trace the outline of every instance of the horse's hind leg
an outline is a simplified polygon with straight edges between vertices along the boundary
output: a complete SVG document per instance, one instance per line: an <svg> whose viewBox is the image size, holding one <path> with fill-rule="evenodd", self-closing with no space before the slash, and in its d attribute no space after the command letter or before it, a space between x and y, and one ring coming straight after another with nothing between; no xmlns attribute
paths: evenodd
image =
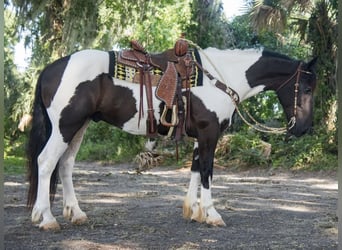
<svg viewBox="0 0 342 250"><path fill-rule="evenodd" d="M53 130L49 139L44 148L38 157L38 183L37 196L36 201L31 213L32 222L37 223L42 216L43 218L38 227L44 230L51 230L60 229L59 225L54 217L51 212L50 207L50 192L49 194L50 186L50 179L60 157L63 153L67 147L67 145L57 131Z"/></svg>
<svg viewBox="0 0 342 250"><path fill-rule="evenodd" d="M74 224L81 224L87 221L87 216L80 208L76 197L72 180L72 173L75 161L76 155L83 139L83 136L88 126L89 122L87 121L83 126L76 134L73 138L64 154L62 156L59 163L59 175L62 183L63 189L63 216Z"/></svg>

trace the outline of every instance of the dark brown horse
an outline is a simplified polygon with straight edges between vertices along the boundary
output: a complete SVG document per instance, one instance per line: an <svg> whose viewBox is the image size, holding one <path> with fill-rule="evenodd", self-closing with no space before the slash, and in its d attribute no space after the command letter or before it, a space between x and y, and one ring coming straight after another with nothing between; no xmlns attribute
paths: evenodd
<svg viewBox="0 0 342 250"><path fill-rule="evenodd" d="M113 53L95 50L83 50L58 60L46 67L39 77L35 97L32 129L30 135L28 156L29 160L30 184L28 204L32 209L32 220L35 224L40 221L39 227L43 229L55 229L60 227L50 210L50 199L55 193L58 174L63 185L63 216L76 224L83 223L88 218L80 208L74 190L72 179L72 172L76 156L88 124L91 120L107 122L132 134L146 134L146 126L144 116L138 127L140 94L139 85L126 80L120 80L112 77ZM271 53L260 50L221 50L210 48L199 52L201 65L216 78L234 90L242 101L262 91L269 90L275 91L291 125L288 132L300 137L312 127L313 113L313 93L316 83L315 67L316 60L306 63L275 53ZM207 75L203 75L203 85L191 88L189 122L186 127L186 135L197 139L194 148L190 182L183 209L184 217L213 225L224 225L224 221L214 207L211 195L214 153L219 136L230 124L235 107L231 98L224 92L215 86L216 80L210 80ZM153 96L154 115L157 120L157 127L160 135L167 135L169 128L159 123L164 104ZM143 104L144 112L148 112L145 97ZM197 201L199 185L200 187L200 202Z"/></svg>

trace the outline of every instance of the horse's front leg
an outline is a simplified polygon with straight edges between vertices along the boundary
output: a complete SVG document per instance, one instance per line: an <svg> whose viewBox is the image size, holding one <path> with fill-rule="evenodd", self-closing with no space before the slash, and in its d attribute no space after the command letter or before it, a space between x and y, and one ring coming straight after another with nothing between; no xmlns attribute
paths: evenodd
<svg viewBox="0 0 342 250"><path fill-rule="evenodd" d="M208 182L206 181L209 184L204 186L202 182L201 188L200 209L199 215L196 220L200 222L205 222L208 224L215 226L226 226L226 225L221 216L216 210L214 207L211 194L212 177L208 177Z"/></svg>
<svg viewBox="0 0 342 250"><path fill-rule="evenodd" d="M215 151L216 142L211 144L206 142L206 143L198 148L196 146L199 144L195 144L192 166L191 171L191 178L189 188L184 202L183 209L183 217L200 222L205 222L208 224L216 226L226 226L220 215L214 207L211 194L212 179L213 169L214 151ZM200 202L198 205L197 199L198 185L201 185Z"/></svg>
<svg viewBox="0 0 342 250"><path fill-rule="evenodd" d="M200 174L199 161L198 144L196 141L194 145L193 157L192 161L190 182L187 194L184 201L183 208L183 217L187 219L196 220L196 219L199 215L200 211L199 207L197 194L201 179Z"/></svg>

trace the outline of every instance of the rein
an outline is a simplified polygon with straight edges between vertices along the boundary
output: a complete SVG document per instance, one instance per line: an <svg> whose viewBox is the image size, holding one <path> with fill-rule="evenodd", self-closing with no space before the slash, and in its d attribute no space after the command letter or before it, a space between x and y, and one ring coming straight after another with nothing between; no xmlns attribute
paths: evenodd
<svg viewBox="0 0 342 250"><path fill-rule="evenodd" d="M242 106L243 110L247 115L255 124L253 124L246 119L243 115L239 107L240 99L238 93L227 85L213 76L196 61L195 64L211 81L216 79L214 86L218 88L228 95L231 99L235 107L238 114L243 121L249 126L258 131L266 133L281 134L285 133L294 127L296 123L297 108L298 100L299 84L300 74L302 73L311 74L311 72L305 71L301 69L302 63L301 61L298 67L294 74L277 88L276 91L277 92L293 79L296 75L296 80L294 92L295 93L294 102L294 106L293 115L288 123L286 127L274 128L276 127L270 127L260 123L250 114L246 108ZM200 50L219 75L221 79L224 79L220 73L201 47L189 40L184 38L180 38L186 41L193 46Z"/></svg>

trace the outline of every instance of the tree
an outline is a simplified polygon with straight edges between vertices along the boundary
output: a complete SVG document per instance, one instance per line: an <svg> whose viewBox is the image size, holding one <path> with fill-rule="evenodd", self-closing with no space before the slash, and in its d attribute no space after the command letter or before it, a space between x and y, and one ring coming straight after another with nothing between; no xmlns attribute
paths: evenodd
<svg viewBox="0 0 342 250"><path fill-rule="evenodd" d="M185 29L189 22L190 16L190 0L185 1L167 0L135 1L113 0L98 1L88 0L77 0L73 1L63 0L42 1L32 0L12 0L16 16L12 18L10 23L6 16L6 24L10 25L6 31L6 37L13 39L6 48L8 48L6 69L15 69L6 73L6 99L6 117L10 117L7 123L10 127L6 128L6 135L16 133L16 125L22 114L30 112L34 89L39 73L48 63L77 50L88 48L96 48L104 50L127 47L131 39L139 40L149 51L160 51L173 46L175 41ZM13 48L20 38L25 40L25 44L32 49L32 57L27 71L21 75L17 75L13 61ZM107 131L102 137L100 133L95 134L97 138L108 138L108 134L117 133L116 137L121 137L120 132L108 127L102 131ZM8 12L9 4L4 5Z"/></svg>
<svg viewBox="0 0 342 250"><path fill-rule="evenodd" d="M19 39L16 33L12 32L15 28L16 20L14 14L10 10L6 9L4 13L6 21L5 23L4 42L4 89L5 99L4 97L5 114L4 121L5 137L9 138L12 137L16 137L16 123L14 122L18 117L14 109L18 99L24 90L25 92L23 82L21 78L22 77L20 73L15 66L14 61L14 47L18 40Z"/></svg>
<svg viewBox="0 0 342 250"><path fill-rule="evenodd" d="M221 0L193 0L191 6L191 21L187 28L186 32L186 36L190 39L196 42L200 47L205 48L209 47L226 48L230 47L234 44L234 40L229 26L225 16L223 12L223 5Z"/></svg>

